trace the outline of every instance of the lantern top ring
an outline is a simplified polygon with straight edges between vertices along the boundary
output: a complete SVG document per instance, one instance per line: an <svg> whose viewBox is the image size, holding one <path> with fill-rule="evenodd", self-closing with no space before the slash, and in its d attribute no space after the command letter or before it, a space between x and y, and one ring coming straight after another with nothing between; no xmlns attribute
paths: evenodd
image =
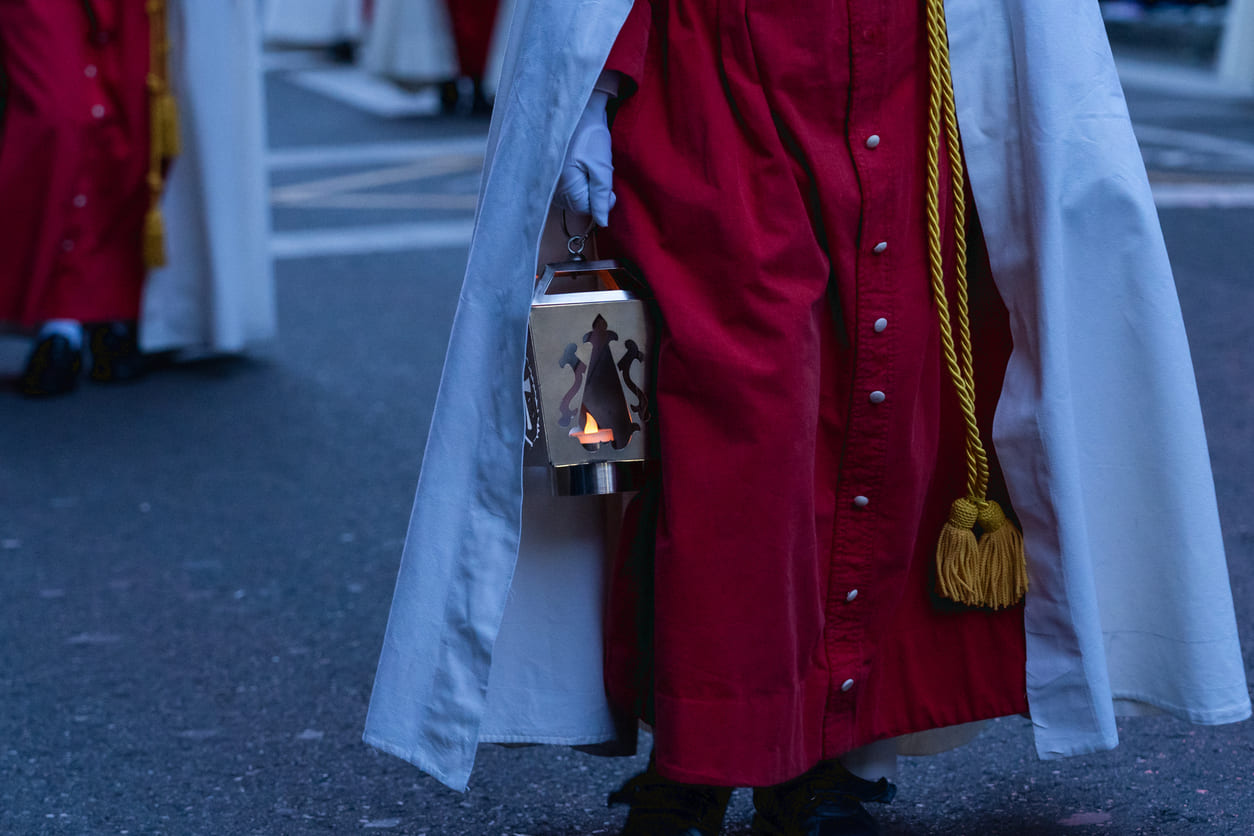
<svg viewBox="0 0 1254 836"><path fill-rule="evenodd" d="M595 222L590 218L586 229L581 233L572 233L568 228L566 212L562 210L562 230L568 236L567 247L573 261L582 261L584 257L583 253L590 235L595 227Z"/></svg>

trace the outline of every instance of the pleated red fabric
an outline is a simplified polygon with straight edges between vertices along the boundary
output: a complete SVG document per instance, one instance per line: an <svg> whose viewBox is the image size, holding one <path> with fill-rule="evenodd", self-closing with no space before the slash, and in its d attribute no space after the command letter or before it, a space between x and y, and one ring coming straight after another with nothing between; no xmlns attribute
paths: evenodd
<svg viewBox="0 0 1254 836"><path fill-rule="evenodd" d="M656 518L641 514L654 563L646 583L640 579L639 549L626 548L613 595L607 652L607 687L614 703L653 722L658 769L673 780L723 785L768 785L795 777L819 761L882 738L1026 711L1022 607L994 613L947 607L934 596L934 547L950 502L964 492L964 451L960 409L942 364L928 281L925 216L927 74L923 2L912 0L638 0L607 64L630 79L613 124L616 203L601 251L639 264L664 318L657 373L661 468ZM977 223L972 224L971 290L979 411L987 435L1011 346L1006 313L991 280ZM998 473L991 494L1005 501Z"/></svg>

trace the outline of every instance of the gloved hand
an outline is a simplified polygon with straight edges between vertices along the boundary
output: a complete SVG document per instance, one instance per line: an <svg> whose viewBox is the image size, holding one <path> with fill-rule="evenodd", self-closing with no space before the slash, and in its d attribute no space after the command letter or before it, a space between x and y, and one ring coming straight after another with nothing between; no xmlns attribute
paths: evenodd
<svg viewBox="0 0 1254 836"><path fill-rule="evenodd" d="M612 190L612 161L611 142L606 110L610 97L617 91L617 73L607 72L602 74L573 133L559 178L553 203L557 208L592 216L596 224L602 227L608 226L608 214L615 204L616 198Z"/></svg>

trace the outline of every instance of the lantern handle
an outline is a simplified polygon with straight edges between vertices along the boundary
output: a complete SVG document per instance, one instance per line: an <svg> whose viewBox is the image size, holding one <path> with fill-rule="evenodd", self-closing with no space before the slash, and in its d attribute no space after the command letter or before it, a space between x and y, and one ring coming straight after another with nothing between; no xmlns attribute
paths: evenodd
<svg viewBox="0 0 1254 836"><path fill-rule="evenodd" d="M568 227L566 210L562 210L562 230L568 238L567 247L571 257L571 261L581 261L585 260L584 250L588 239L596 228L595 222L590 217L587 228L581 233L571 233Z"/></svg>

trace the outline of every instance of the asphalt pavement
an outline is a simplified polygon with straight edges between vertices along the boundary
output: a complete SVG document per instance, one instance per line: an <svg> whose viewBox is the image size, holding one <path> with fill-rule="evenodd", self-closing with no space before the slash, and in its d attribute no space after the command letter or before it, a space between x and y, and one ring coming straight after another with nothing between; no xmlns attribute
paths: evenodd
<svg viewBox="0 0 1254 836"><path fill-rule="evenodd" d="M558 748L483 748L469 793L450 792L412 767L362 745L360 735L465 255L486 121L424 115L431 102L389 91L300 55L273 56L268 85L280 338L244 356L181 363L128 386L87 385L70 397L37 403L0 391L0 834L295 834L381 832L418 836L567 836L615 832L623 813L605 808L605 794L643 766L643 758L601 759ZM1131 59L1124 67L1130 105L1149 162L1192 342L1248 671L1254 674L1254 122L1254 101L1231 96L1194 70ZM940 756L902 761L898 799L879 814L886 834L1254 834L1254 723L1200 728L1162 717L1124 720L1118 750L1051 763L1036 760L1026 719L997 720L974 744ZM728 834L748 834L749 797L740 790L728 817ZM0 373L14 373L22 346L0 342Z"/></svg>

